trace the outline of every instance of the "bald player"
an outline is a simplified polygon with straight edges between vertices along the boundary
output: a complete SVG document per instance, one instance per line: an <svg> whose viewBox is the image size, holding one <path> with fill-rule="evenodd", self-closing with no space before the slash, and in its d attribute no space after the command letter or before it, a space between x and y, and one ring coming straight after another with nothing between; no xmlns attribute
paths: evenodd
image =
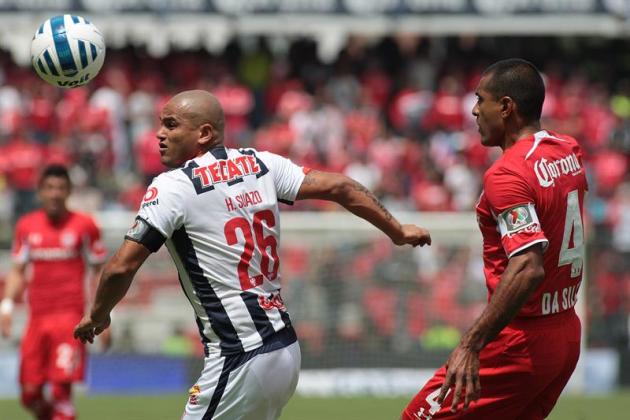
<svg viewBox="0 0 630 420"><path fill-rule="evenodd" d="M185 91L171 98L161 112L157 136L162 163L173 170L157 176L147 190L134 224L129 230L121 247L104 268L93 307L75 329L74 337L90 342L109 326L111 309L123 298L136 272L150 254L165 244L178 270L180 283L193 308L206 356L203 371L196 384L191 386L183 420L201 419L276 419L296 388L301 359L297 338L281 296L279 248L280 225L278 202L291 204L296 200L312 198L334 201L380 229L397 245L423 246L432 240L425 229L412 225L401 225L366 188L346 176L312 170L298 166L281 156L252 149L230 149L223 146L224 120L222 107L213 95L205 91Z"/></svg>

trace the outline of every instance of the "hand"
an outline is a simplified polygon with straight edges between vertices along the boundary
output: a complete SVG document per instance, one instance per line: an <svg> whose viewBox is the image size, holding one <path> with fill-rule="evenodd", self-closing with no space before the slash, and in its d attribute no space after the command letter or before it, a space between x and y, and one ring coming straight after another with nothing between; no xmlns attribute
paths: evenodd
<svg viewBox="0 0 630 420"><path fill-rule="evenodd" d="M3 338L8 338L11 336L12 316L10 313L3 313L5 314L0 314L0 332Z"/></svg>
<svg viewBox="0 0 630 420"><path fill-rule="evenodd" d="M431 245L431 237L429 231L425 229L415 225L410 224L406 224L401 226L401 231L397 238L391 238L395 245L402 245L409 244L413 246L418 246Z"/></svg>
<svg viewBox="0 0 630 420"><path fill-rule="evenodd" d="M462 395L462 390L465 390L465 397L463 405L463 410L467 409L472 401L477 401L480 396L481 389L479 377L479 353L469 348L464 346L461 343L451 354L446 364L446 372L445 381L441 388L440 393L437 398L437 404L442 404L450 388L454 386L454 394L451 406L451 411L456 412L460 403Z"/></svg>
<svg viewBox="0 0 630 420"><path fill-rule="evenodd" d="M74 333L74 338L79 340L85 344L86 342L93 343L95 336L100 334L110 325L111 319L108 314L105 319L101 320L93 320L90 314L83 316L83 318L75 328Z"/></svg>

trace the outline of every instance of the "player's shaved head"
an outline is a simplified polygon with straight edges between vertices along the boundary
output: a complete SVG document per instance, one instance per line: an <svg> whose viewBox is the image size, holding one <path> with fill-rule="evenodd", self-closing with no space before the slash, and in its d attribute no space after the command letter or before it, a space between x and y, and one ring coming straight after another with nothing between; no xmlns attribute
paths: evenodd
<svg viewBox="0 0 630 420"><path fill-rule="evenodd" d="M541 116L543 104L545 96L545 88L543 80L539 71L533 64L525 60L517 58L513 58L497 62L489 67L484 72L484 76L490 76L485 87L487 91L493 95L496 100L504 96L511 97L518 107L518 112L523 119L528 122L538 121Z"/></svg>
<svg viewBox="0 0 630 420"><path fill-rule="evenodd" d="M217 98L209 92L204 90L191 90L184 91L172 97L169 101L167 105L177 109L179 114L197 128L204 124L210 124L216 131L221 143L223 140L224 124L224 113L221 105Z"/></svg>
<svg viewBox="0 0 630 420"><path fill-rule="evenodd" d="M222 107L216 97L209 92L202 90L191 90L179 93L172 97L164 106L160 114L160 127L155 135L159 139L160 159L165 166L173 168L181 166L187 161L203 154L215 147L223 146L224 136L224 115Z"/></svg>

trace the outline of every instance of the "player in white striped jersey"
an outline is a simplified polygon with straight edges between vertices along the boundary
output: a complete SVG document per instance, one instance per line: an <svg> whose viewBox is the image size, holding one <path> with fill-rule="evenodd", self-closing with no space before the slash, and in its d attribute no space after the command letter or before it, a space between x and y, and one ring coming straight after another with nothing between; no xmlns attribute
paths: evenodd
<svg viewBox="0 0 630 420"><path fill-rule="evenodd" d="M300 352L295 333L280 294L279 255L278 251L280 228L278 203L311 198L335 201L380 229L397 245L410 244L414 246L430 244L430 235L425 229L412 225L401 225L368 190L346 176L303 168L280 156L251 149L230 149L223 146L224 118L222 108L214 96L204 91L187 91L174 96L164 107L160 116L161 126L157 134L162 163L173 169L156 177L148 189L133 226L128 232L122 245L104 269L92 310L75 329L75 337L90 342L110 324L110 311L125 294L136 271L151 253L156 251L165 243L177 267L182 288L193 308L206 354L204 369L198 382L191 388L183 419L276 419L297 385L300 362Z"/></svg>

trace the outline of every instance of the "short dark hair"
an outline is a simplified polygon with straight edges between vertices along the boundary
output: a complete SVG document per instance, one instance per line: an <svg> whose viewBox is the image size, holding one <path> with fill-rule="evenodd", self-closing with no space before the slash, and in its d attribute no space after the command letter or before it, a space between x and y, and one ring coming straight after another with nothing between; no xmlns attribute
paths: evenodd
<svg viewBox="0 0 630 420"><path fill-rule="evenodd" d="M71 182L68 170L66 167L60 164L51 164L44 168L40 176L39 183L40 187L47 178L52 177L64 178L68 183L69 186L71 186Z"/></svg>
<svg viewBox="0 0 630 420"><path fill-rule="evenodd" d="M518 57L499 61L493 64L484 71L483 76L489 75L491 76L485 88L497 99L506 96L511 97L517 105L519 115L528 122L536 121L540 119L545 95L545 88L543 79L538 69L531 63Z"/></svg>

